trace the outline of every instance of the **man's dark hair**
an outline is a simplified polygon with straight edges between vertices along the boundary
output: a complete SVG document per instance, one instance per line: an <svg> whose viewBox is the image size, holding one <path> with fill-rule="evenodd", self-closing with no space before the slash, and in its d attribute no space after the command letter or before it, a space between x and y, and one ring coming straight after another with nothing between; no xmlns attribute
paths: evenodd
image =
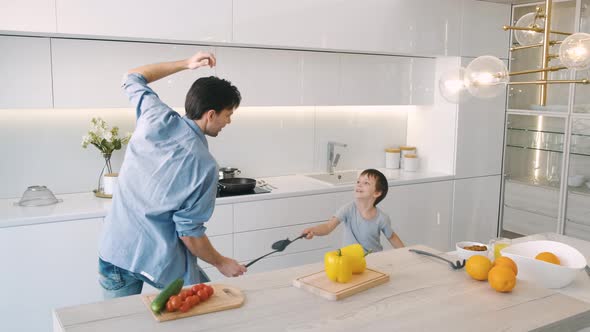
<svg viewBox="0 0 590 332"><path fill-rule="evenodd" d="M241 95L237 88L228 81L213 76L198 78L192 85L187 94L185 102L185 109L187 117L192 120L198 120L208 111L212 109L218 113L225 109L234 109L238 107L241 101Z"/></svg>
<svg viewBox="0 0 590 332"><path fill-rule="evenodd" d="M367 177L375 179L375 183L376 191L381 193L381 195L375 199L374 206L375 206L386 197L388 190L388 182L385 176L379 171L375 169L365 169L360 175L367 175Z"/></svg>

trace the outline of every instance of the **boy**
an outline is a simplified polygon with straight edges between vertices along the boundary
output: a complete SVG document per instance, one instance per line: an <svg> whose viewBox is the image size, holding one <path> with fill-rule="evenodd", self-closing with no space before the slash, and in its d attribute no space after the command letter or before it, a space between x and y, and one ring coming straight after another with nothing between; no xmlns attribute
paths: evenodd
<svg viewBox="0 0 590 332"><path fill-rule="evenodd" d="M367 169L360 174L354 192L355 200L339 209L335 216L332 216L329 221L323 224L305 229L301 234L307 234L306 238L310 239L317 235L322 236L330 234L342 221L345 226L343 242L343 246L357 243L361 244L366 251L374 252L383 250L380 240L380 234L381 232L386 236L393 247L398 248L404 247L403 243L396 233L392 230L389 216L375 206L386 197L388 189L388 183L384 175L376 169Z"/></svg>

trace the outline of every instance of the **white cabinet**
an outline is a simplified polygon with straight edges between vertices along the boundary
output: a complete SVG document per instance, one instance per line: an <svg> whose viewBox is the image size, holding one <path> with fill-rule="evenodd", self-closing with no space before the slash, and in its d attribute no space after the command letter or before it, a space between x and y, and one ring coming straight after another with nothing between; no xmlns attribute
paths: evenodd
<svg viewBox="0 0 590 332"><path fill-rule="evenodd" d="M98 238L102 219L87 219L0 229L0 241L3 253L1 257L2 269L0 276L0 284L4 285L3 291L5 300L0 305L3 319L0 324L3 331L50 331L52 326L51 312L53 308L70 306L102 300L102 289L98 282Z"/></svg>
<svg viewBox="0 0 590 332"><path fill-rule="evenodd" d="M227 235L213 236L208 236L209 239L213 247L222 255L228 257L233 257L233 237L232 233ZM211 269L218 270L210 264L202 260L198 259L198 264L201 268L206 269L213 268Z"/></svg>
<svg viewBox="0 0 590 332"><path fill-rule="evenodd" d="M472 98L458 105L458 117L457 128L455 174L457 178L464 178L491 175L496 175L501 173L504 134L505 112L506 94L502 92L499 96L489 99ZM463 58L461 65L466 66L473 58Z"/></svg>
<svg viewBox="0 0 590 332"><path fill-rule="evenodd" d="M230 203L226 205L216 205L213 214L209 220L204 224L207 228L206 232L207 236L213 236L227 234L231 234L233 231L233 207Z"/></svg>
<svg viewBox="0 0 590 332"><path fill-rule="evenodd" d="M241 232L279 227L324 221L328 220L341 206L349 202L353 199L351 191L341 192L328 194L312 195L260 201L240 203L234 204L234 232Z"/></svg>
<svg viewBox="0 0 590 332"><path fill-rule="evenodd" d="M302 92L301 101L302 105L338 105L342 104L339 98L340 62L340 58L339 54L331 53L309 52L302 52Z"/></svg>
<svg viewBox="0 0 590 332"><path fill-rule="evenodd" d="M454 200L451 244L461 241L474 241L486 243L492 238L496 237L498 226L498 215L499 211L501 176L496 176L482 177L458 180L454 180Z"/></svg>
<svg viewBox="0 0 590 332"><path fill-rule="evenodd" d="M55 0L3 0L0 4L0 30L5 30L39 32L56 32L56 17ZM0 47L1 50L5 49Z"/></svg>
<svg viewBox="0 0 590 332"><path fill-rule="evenodd" d="M307 52L219 47L216 49L218 63L217 74L221 77L229 80L238 87L243 97L242 106L290 106L307 105L314 106L353 105L392 105L431 104L433 96L434 59L354 54L326 54L314 52Z"/></svg>
<svg viewBox="0 0 590 332"><path fill-rule="evenodd" d="M242 96L241 106L294 106L301 105L302 90L301 85L301 52L274 50L217 47L216 51L217 63L217 75L232 82L239 90Z"/></svg>
<svg viewBox="0 0 590 332"><path fill-rule="evenodd" d="M451 236L450 232L453 200L453 181L442 181L429 183L390 187L387 196L378 206L390 216L393 229L406 245L424 244L442 251L451 250Z"/></svg>
<svg viewBox="0 0 590 332"><path fill-rule="evenodd" d="M395 105L432 104L434 72L434 60L429 59L388 56L341 54L340 59L340 72L339 105Z"/></svg>
<svg viewBox="0 0 590 332"><path fill-rule="evenodd" d="M463 15L461 39L461 56L466 56L475 57L483 55L492 55L501 58L508 58L509 39L510 33L501 29L505 25L510 25L511 5L507 4L494 3L485 1L463 0Z"/></svg>
<svg viewBox="0 0 590 332"><path fill-rule="evenodd" d="M52 39L53 82L55 103L55 108L87 108L114 107L131 107L128 99L121 87L121 81L124 75L128 70L145 64L177 60L189 57L199 51L211 51L213 48L185 45L161 44L65 39ZM187 70L170 77L154 82L151 86L164 102L173 107L184 105L186 93L196 78L214 75L214 71L207 66L193 71Z"/></svg>
<svg viewBox="0 0 590 332"><path fill-rule="evenodd" d="M50 43L48 38L4 36L0 36L0 73L2 73L2 79L0 82L0 108L48 108L52 107L52 93L51 70Z"/></svg>
<svg viewBox="0 0 590 332"><path fill-rule="evenodd" d="M312 227L321 224L321 223L312 223L247 232L235 233L234 238L235 248L234 259L245 263L272 251L272 244L277 241L287 239L285 238L293 239L297 238L305 228ZM314 237L312 240L301 239L289 245L284 251L273 254L273 257L307 251L321 249L329 251L337 242L332 232L331 235ZM326 216L326 221L329 217L330 216Z"/></svg>
<svg viewBox="0 0 590 332"><path fill-rule="evenodd" d="M213 42L231 42L232 12L232 0L205 1L201 0L176 0L168 1L164 4L158 1L129 0L125 1L109 0L98 1L86 0L55 0L57 12L57 32L62 33L139 38L145 38Z"/></svg>
<svg viewBox="0 0 590 332"><path fill-rule="evenodd" d="M323 1L305 0L276 1L268 0L234 0L233 35L233 42L237 43L276 46L284 46L379 52L388 52L402 54L457 55L459 50L460 26L460 0L431 1L427 0L377 0L357 1L327 0Z"/></svg>

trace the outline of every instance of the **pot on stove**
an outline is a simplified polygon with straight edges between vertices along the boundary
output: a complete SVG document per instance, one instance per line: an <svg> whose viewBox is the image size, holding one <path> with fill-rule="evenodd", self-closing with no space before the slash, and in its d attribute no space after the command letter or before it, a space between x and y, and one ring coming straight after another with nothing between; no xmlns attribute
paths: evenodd
<svg viewBox="0 0 590 332"><path fill-rule="evenodd" d="M242 173L241 172L239 169L230 167L219 168L219 180L233 178Z"/></svg>

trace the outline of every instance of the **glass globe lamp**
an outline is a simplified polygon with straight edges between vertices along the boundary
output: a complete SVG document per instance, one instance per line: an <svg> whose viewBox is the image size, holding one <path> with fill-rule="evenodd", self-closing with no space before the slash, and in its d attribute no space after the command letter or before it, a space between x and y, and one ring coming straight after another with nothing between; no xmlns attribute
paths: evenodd
<svg viewBox="0 0 590 332"><path fill-rule="evenodd" d="M523 46L535 44L543 42L544 34L539 32L530 31L522 30L515 30L514 33L515 38L518 43ZM536 18L536 13L532 12L524 15L517 21L516 26L526 28L539 28L544 29L545 23L545 18Z"/></svg>
<svg viewBox="0 0 590 332"><path fill-rule="evenodd" d="M562 64L570 69L583 70L590 67L590 34L584 33L576 33L569 36L565 39L562 42L559 49L559 58Z"/></svg>
<svg viewBox="0 0 590 332"><path fill-rule="evenodd" d="M499 95L504 91L509 79L507 67L502 60L492 56L480 56L469 63L465 70L464 82L469 92L474 96L481 98L492 98Z"/></svg>
<svg viewBox="0 0 590 332"><path fill-rule="evenodd" d="M439 80L439 90L441 94L444 99L451 103L457 103L462 102L468 100L471 96L468 92L467 88L465 84L465 68L459 67L448 71L442 74Z"/></svg>

